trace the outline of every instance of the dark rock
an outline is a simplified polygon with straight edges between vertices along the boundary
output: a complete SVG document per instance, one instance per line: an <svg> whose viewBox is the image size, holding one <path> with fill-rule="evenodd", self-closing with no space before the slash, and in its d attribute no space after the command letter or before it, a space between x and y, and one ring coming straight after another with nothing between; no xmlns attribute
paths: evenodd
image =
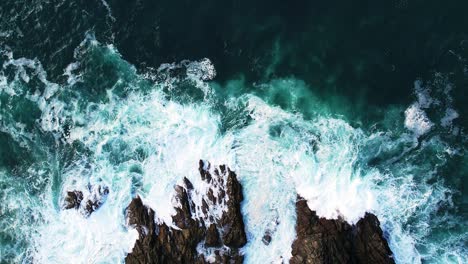
<svg viewBox="0 0 468 264"><path fill-rule="evenodd" d="M304 199L299 198L296 203L297 221L296 227L297 237L292 246L292 256L290 263L294 264L299 263L394 263L391 252L386 241L383 237L379 222L375 216L369 213L355 225L351 225L342 220L330 220L318 217L315 212L311 211Z"/></svg>
<svg viewBox="0 0 468 264"><path fill-rule="evenodd" d="M179 219L179 224L182 222L184 227L179 230L170 227L165 224L155 224L154 219L155 214L153 210L144 206L140 198L138 197L131 202L126 211L126 215L129 225L135 227L139 234L139 239L137 240L131 253L126 256L126 263L193 263L197 261L198 257L196 247L204 236L204 229L198 226L197 222L187 219L180 221L183 217L183 210L178 211L174 219Z"/></svg>
<svg viewBox="0 0 468 264"><path fill-rule="evenodd" d="M226 195L226 193L224 189L221 189L218 195L218 200L220 201L224 199Z"/></svg>
<svg viewBox="0 0 468 264"><path fill-rule="evenodd" d="M230 255L220 254L219 251L215 258L215 263L230 264L242 264L244 259L244 257L236 250L232 250L231 254Z"/></svg>
<svg viewBox="0 0 468 264"><path fill-rule="evenodd" d="M262 242L266 245L269 245L271 242L272 238L270 233L268 232L266 232L262 238Z"/></svg>
<svg viewBox="0 0 468 264"><path fill-rule="evenodd" d="M100 185L94 186L88 185L89 193L85 198L82 191L78 191L76 190L72 191L68 191L64 199L64 203L63 208L66 209L76 209L81 211L84 216L88 216L102 206L106 199L109 192L108 187L103 187Z"/></svg>
<svg viewBox="0 0 468 264"><path fill-rule="evenodd" d="M193 188L194 188L192 183L185 177L184 178L184 184L188 191L189 190L193 190Z"/></svg>
<svg viewBox="0 0 468 264"><path fill-rule="evenodd" d="M380 228L380 223L376 216L370 213L366 213L365 217L358 222L355 227L356 231L355 240L355 247L357 254L358 259L360 263L394 263L393 259L387 262L382 261L386 259L391 255L391 251L386 240L383 238L383 234Z"/></svg>
<svg viewBox="0 0 468 264"><path fill-rule="evenodd" d="M208 191L207 196L210 201L215 204L216 204L216 198L214 196L213 190L210 188Z"/></svg>
<svg viewBox="0 0 468 264"><path fill-rule="evenodd" d="M200 160L199 163L199 170L201 177L201 179L206 181L209 182L211 181L211 173L210 175L209 170L211 166L211 165L208 161L206 165L206 170L205 167L205 162L207 161Z"/></svg>
<svg viewBox="0 0 468 264"><path fill-rule="evenodd" d="M80 206L81 202L83 199L83 193L80 191L67 191L67 193L64 200L64 208L67 209L73 209L71 208L78 209Z"/></svg>
<svg viewBox="0 0 468 264"><path fill-rule="evenodd" d="M193 219L192 220L191 214L188 196L186 191L183 187L179 186L176 186L175 189L176 193L175 197L176 201L180 204L180 207L176 207L175 209L177 214L173 216L173 220L176 226L182 229L186 229L197 225Z"/></svg>
<svg viewBox="0 0 468 264"><path fill-rule="evenodd" d="M155 223L155 213L152 209L145 207L139 197L134 198L126 210L128 225L133 226L139 232L139 238L136 242L132 252L126 256L126 263L207 263L205 256L197 251L198 247L209 249L205 252L217 263L232 263L239 264L243 263L244 258L240 252L239 248L245 245L247 241L240 205L243 199L242 188L234 172L224 165L214 169L212 175L209 169L211 164L200 161L199 168L201 178L210 184L206 193L200 193L186 177L183 181L185 187L175 186L174 199L178 205L175 209L176 213L172 218L175 227ZM299 197L296 204L297 220L296 230L297 237L292 246L292 256L290 263L393 263L392 254L383 236L379 221L375 215L368 214L355 225L351 225L341 219L335 220L328 220L317 216L315 212L310 210L305 200ZM267 228L262 239L266 246L270 244L278 221ZM219 205L226 206L227 210L220 216L214 213ZM70 206L75 206L74 201L78 200L79 195L73 194L68 199ZM201 204L195 205L192 194L202 195Z"/></svg>
<svg viewBox="0 0 468 264"><path fill-rule="evenodd" d="M227 188L226 192L229 198L227 202L228 211L222 215L221 223L224 228L224 233L223 231L222 237L224 244L230 247L238 248L244 246L247 241L244 224L240 208L240 204L243 199L242 188L236 177L234 173L228 169L228 175L226 187Z"/></svg>
<svg viewBox="0 0 468 264"><path fill-rule="evenodd" d="M220 170L230 174L220 175L216 171L213 177L209 171L211 164L200 161L199 168L201 178L212 186L202 200L202 208L194 205L191 196L194 188L192 183L184 177L185 188L176 185L174 198L179 206L175 208L176 213L172 218L174 224L177 228L169 227L165 223L157 225L154 221L155 213L152 209L145 207L139 197L134 198L126 210L128 225L133 226L139 232L139 238L136 242L133 251L126 256L126 263L206 263L204 255L198 255L197 247L201 242L204 248L214 247L219 248L215 257L217 263L243 263L243 257L237 249L246 244L246 237L243 220L240 211L240 203L243 199L241 186L237 179L235 174L225 167ZM220 220L210 213L211 209L216 203L212 188L224 191L223 202L228 205L227 210ZM227 177L227 184L223 185L223 177ZM191 216L198 215L196 220ZM210 223L207 229L205 223ZM218 198L218 203L222 202Z"/></svg>
<svg viewBox="0 0 468 264"><path fill-rule="evenodd" d="M136 197L126 209L126 218L129 225L135 227L139 234L139 237L134 246L131 254L126 257L126 263L161 263L154 259L154 260L148 258L157 255L157 248L156 225L154 221L154 211L144 206L140 198Z"/></svg>
<svg viewBox="0 0 468 264"><path fill-rule="evenodd" d="M221 246L221 241L220 241L218 229L216 228L215 224L211 224L208 229L207 229L205 242L205 246L210 247L217 247Z"/></svg>
<svg viewBox="0 0 468 264"><path fill-rule="evenodd" d="M108 193L109 195L109 191L108 187L103 187L99 185L96 187L91 189L91 193L87 199L83 209L84 209L84 216L88 216L99 208L100 208L107 198Z"/></svg>
<svg viewBox="0 0 468 264"><path fill-rule="evenodd" d="M208 214L209 206L205 199L202 199L202 206L201 208L203 213L206 215Z"/></svg>

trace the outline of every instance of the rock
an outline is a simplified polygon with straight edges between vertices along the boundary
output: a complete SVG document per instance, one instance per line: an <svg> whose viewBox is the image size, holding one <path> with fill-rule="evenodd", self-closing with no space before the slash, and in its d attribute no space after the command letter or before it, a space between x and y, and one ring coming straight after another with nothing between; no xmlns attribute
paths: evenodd
<svg viewBox="0 0 468 264"><path fill-rule="evenodd" d="M358 222L355 227L356 231L355 240L355 247L357 254L358 259L360 263L394 263L393 259L388 262L383 261L391 255L391 251L386 240L383 237L383 233L380 227L380 223L378 219L374 214L366 213L365 217Z"/></svg>
<svg viewBox="0 0 468 264"><path fill-rule="evenodd" d="M390 249L382 234L380 227L380 223L374 215L367 213L363 219L359 220L356 225L351 225L341 219L335 220L330 220L318 217L315 212L311 211L304 199L299 198L296 203L297 221L296 227L297 237L292 246L292 257L290 260L290 264L304 263L394 263Z"/></svg>
<svg viewBox="0 0 468 264"><path fill-rule="evenodd" d="M270 233L268 232L266 232L262 238L262 242L266 245L269 245L271 242L272 238Z"/></svg>
<svg viewBox="0 0 468 264"><path fill-rule="evenodd" d="M81 202L83 199L83 193L80 191L67 191L67 193L64 200L64 209L73 209L71 208L78 209L80 206Z"/></svg>
<svg viewBox="0 0 468 264"><path fill-rule="evenodd" d="M83 192L78 190L68 191L67 192L64 198L64 202L63 209L73 209L80 210L85 217L88 217L92 213L102 206L106 199L109 192L108 187L99 185L95 186L88 186L89 192L85 197Z"/></svg>
<svg viewBox="0 0 468 264"><path fill-rule="evenodd" d="M193 190L193 188L194 188L192 183L185 177L184 178L184 183L187 190Z"/></svg>
<svg viewBox="0 0 468 264"><path fill-rule="evenodd" d="M135 227L139 234L139 237L134 246L131 254L126 257L126 263L161 263L157 261L149 259L147 256L153 256L157 254L156 229L156 225L154 221L154 211L145 207L141 201L140 197L136 197L138 198L133 199L129 206L127 207L126 212L126 218L129 225Z"/></svg>
<svg viewBox="0 0 468 264"><path fill-rule="evenodd" d="M88 216L93 212L100 208L107 198L108 193L109 195L109 191L108 187L103 187L99 184L98 186L90 188L91 193L87 199L86 200L86 204L84 208L84 213L87 217Z"/></svg>
<svg viewBox="0 0 468 264"><path fill-rule="evenodd" d="M243 219L240 208L240 205L243 200L242 188L234 172L224 165L219 166L219 169L214 169L214 175L211 175L209 168L211 168L211 163L200 161L199 166L200 175L202 179L211 184L211 186L205 195L207 199L202 200L202 211L207 216L208 210L210 206L221 206L225 205L228 209L223 214L220 220L216 223L224 245L230 248L239 248L245 245L247 241ZM208 218L212 222L213 217L204 217L205 222ZM215 191L213 189L217 189L218 196L214 195Z"/></svg>
<svg viewBox="0 0 468 264"><path fill-rule="evenodd" d="M224 165L213 169L208 162L199 161L200 178L208 185L199 190L187 178L183 178L183 186L174 186L174 200L177 205L174 209L176 213L172 218L174 226L169 226L164 223L159 224L155 223L155 211L145 206L139 197L134 198L126 210L127 223L138 231L139 235L132 252L127 255L125 263L208 263L208 258L217 263L230 263L241 264L244 260L240 248L246 244L247 240L240 205L243 199L242 188L234 172ZM379 221L375 215L368 214L355 225L351 225L341 219L335 220L328 220L317 216L315 212L310 210L305 200L298 197L296 204L297 220L296 229L297 237L292 246L292 257L289 263L394 263L391 252L383 236ZM269 246L279 221L271 223L267 228L261 241ZM70 206L74 204L75 196L70 196ZM223 209L221 216L218 209Z"/></svg>
<svg viewBox="0 0 468 264"><path fill-rule="evenodd" d="M134 227L139 232L139 238L136 242L132 252L127 255L125 263L207 263L204 255L197 252L197 245L206 248L216 248L213 252L216 263L243 263L243 258L238 249L247 243L243 220L240 210L240 203L243 199L241 186L236 177L235 173L225 166L220 169L223 174L216 170L214 176L209 172L211 164L200 161L199 165L200 177L209 184L210 188L203 195L201 208L193 204L192 196L195 192L193 184L185 177L183 181L185 188L181 186L176 186L174 198L178 205L175 209L176 213L172 218L174 224L177 228L169 226L164 223L158 224L154 223L155 212L144 205L139 197L134 198L126 210L127 225ZM227 204L227 210L219 220L211 212L213 208L223 204ZM224 193L222 199L216 199L214 189ZM195 220L194 215L198 216Z"/></svg>
<svg viewBox="0 0 468 264"><path fill-rule="evenodd" d="M215 262L213 263L232 264L242 264L244 259L245 258L241 255L239 253L237 250L233 250L231 254L231 255L220 254L220 252L215 252Z"/></svg>
<svg viewBox="0 0 468 264"><path fill-rule="evenodd" d="M175 197L176 201L179 203L180 207L175 208L177 214L173 216L173 221L178 228L185 229L190 228L193 226L198 226L198 222L197 224L192 218L189 202L189 199L186 191L183 187L179 186L176 186L175 189L176 194Z"/></svg>
<svg viewBox="0 0 468 264"><path fill-rule="evenodd" d="M228 175L226 187L227 187L226 193L229 198L227 202L228 211L224 214L221 220L221 223L224 229L222 237L224 244L230 247L239 248L246 244L247 241L243 219L240 208L240 204L243 199L242 190L240 183L238 182L235 174L227 168Z"/></svg>
<svg viewBox="0 0 468 264"><path fill-rule="evenodd" d="M135 227L139 234L139 239L137 240L131 253L126 256L126 263L192 263L198 258L196 250L196 247L203 237L204 233L203 229L197 226L195 222L188 221L188 219L184 219L182 222L185 228L179 230L169 227L165 224L158 225L154 222L155 212L151 209L144 206L140 198L136 197L126 209L126 216L129 225ZM174 218L182 219L181 210Z"/></svg>
<svg viewBox="0 0 468 264"><path fill-rule="evenodd" d="M219 233L217 228L216 228L215 224L211 224L207 230L206 234L205 245L205 246L210 247L218 247L222 245L219 237Z"/></svg>

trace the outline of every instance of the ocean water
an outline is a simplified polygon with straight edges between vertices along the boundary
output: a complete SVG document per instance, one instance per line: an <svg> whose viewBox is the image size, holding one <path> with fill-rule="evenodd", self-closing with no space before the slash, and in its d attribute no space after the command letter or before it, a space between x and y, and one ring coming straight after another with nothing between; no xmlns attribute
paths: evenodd
<svg viewBox="0 0 468 264"><path fill-rule="evenodd" d="M214 164L225 164L235 171L243 187L245 199L241 207L249 243L242 248L246 263L284 263L291 257L291 245L295 238L295 203L297 194L307 199L309 207L323 217L335 219L341 217L353 224L368 211L377 215L397 263L468 263L468 224L466 183L468 171L466 126L468 86L466 24L461 1L448 4L441 10L434 1L393 1L389 3L342 3L296 2L286 7L278 1L250 4L235 1L227 3L153 2L93 1L4 1L0 6L0 263L122 263L138 236L137 231L125 225L124 210L134 196L139 195L156 213L156 221L172 225L173 187L186 177L198 187L204 187L198 175L198 161L202 159ZM86 218L80 211L62 209L64 194L70 190L81 190L86 198L95 194L91 186L106 186L110 190L102 207ZM261 240L266 230L272 233L272 243L266 247Z"/></svg>

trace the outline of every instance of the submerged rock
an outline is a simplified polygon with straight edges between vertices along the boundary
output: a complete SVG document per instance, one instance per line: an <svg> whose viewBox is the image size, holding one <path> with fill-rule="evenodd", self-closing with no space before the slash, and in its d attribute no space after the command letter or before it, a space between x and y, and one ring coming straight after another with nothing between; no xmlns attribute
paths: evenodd
<svg viewBox="0 0 468 264"><path fill-rule="evenodd" d="M306 200L299 198L296 203L297 221L296 227L297 237L292 246L292 256L290 263L294 264L303 263L376 263L394 263L390 249L387 243L383 236L379 221L375 215L367 213L364 218L360 219L356 225L351 225L341 219L335 220L331 220L318 217L315 212L310 210Z"/></svg>
<svg viewBox="0 0 468 264"><path fill-rule="evenodd" d="M125 263L207 263L205 257L209 258L217 263L243 263L243 258L238 249L247 242L242 215L240 211L240 204L243 198L241 186L234 173L224 166L214 170L214 175L210 174L210 164L200 161L199 171L201 179L208 184L207 190L196 190L193 185L188 179L184 177L184 186L176 186L174 199L179 206L175 208L176 213L172 218L175 227L169 226L165 223L159 224L154 223L155 212L144 205L139 197L134 198L126 210L128 225L135 227L139 234L139 238L136 242L132 252L127 255ZM200 197L202 204L198 209L193 200ZM225 209L220 217L217 213L221 207ZM211 256L203 256L197 248L205 252Z"/></svg>
<svg viewBox="0 0 468 264"><path fill-rule="evenodd" d="M269 245L271 242L272 238L270 233L268 232L266 232L262 238L262 242L266 245Z"/></svg>

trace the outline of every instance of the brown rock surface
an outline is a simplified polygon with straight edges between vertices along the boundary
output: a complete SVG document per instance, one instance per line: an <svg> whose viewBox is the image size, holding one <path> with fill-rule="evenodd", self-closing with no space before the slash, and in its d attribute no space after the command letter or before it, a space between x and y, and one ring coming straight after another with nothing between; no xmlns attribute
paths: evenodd
<svg viewBox="0 0 468 264"><path fill-rule="evenodd" d="M379 221L375 215L368 213L355 225L351 225L342 220L330 220L318 217L315 212L311 211L304 199L299 198L296 203L297 221L296 227L297 237L292 246L292 257L290 261L291 264L307 263L375 263L394 263L390 249L386 241L383 236Z"/></svg>
<svg viewBox="0 0 468 264"><path fill-rule="evenodd" d="M175 208L176 214L172 217L174 225L178 228L171 227L165 224L158 224L154 223L155 212L144 205L139 197L133 199L126 211L128 225L135 227L139 234L139 238L136 242L132 252L127 255L125 263L206 263L204 256L197 253L197 246L201 246L209 252L213 252L213 256L217 263L243 263L243 258L237 249L246 244L246 237L243 220L240 210L240 204L243 198L240 184L237 180L235 173L224 166L220 166L221 174L216 168L214 175L209 172L210 165L200 161L200 177L210 185L206 193L202 195L202 208L197 209L192 201L192 196L195 191L193 185L188 179L184 178L184 186L175 186L175 199L179 206ZM227 205L227 211L223 213L221 219L217 219L211 212L212 207ZM215 190L225 193L223 197L214 197Z"/></svg>
<svg viewBox="0 0 468 264"><path fill-rule="evenodd" d="M81 202L83 199L83 193L80 191L67 191L67 193L64 200L64 209L73 209L71 208L78 209L80 206Z"/></svg>
<svg viewBox="0 0 468 264"><path fill-rule="evenodd" d="M104 187L100 185L94 186L88 186L89 192L85 198L82 191L75 190L71 191L67 191L64 198L63 209L74 209L79 210L87 218L92 213L101 207L106 200L109 191L108 187Z"/></svg>
<svg viewBox="0 0 468 264"><path fill-rule="evenodd" d="M239 204L243 201L242 187L238 181L235 173L225 166L214 168L208 163L200 161L199 168L201 178L208 187L195 187L187 178L183 178L183 186L174 186L174 201L179 205L175 209L176 213L172 218L174 226L169 226L164 223L160 224L155 223L155 212L144 205L139 197L134 198L126 210L128 225L135 227L139 234L139 238L136 242L132 252L126 256L126 263L208 263L204 258L209 256L216 263L243 263L243 257L239 250L247 241L244 224ZM298 197L296 204L297 220L296 229L297 237L292 246L292 257L289 262L293 264L304 263L394 263L391 252L383 236L379 221L375 215L367 213L364 218L353 226L340 219L336 220L328 220L317 216L315 212L310 210L305 200ZM272 241L274 226L266 231L262 240L267 247ZM74 205L73 201L78 200L79 195L70 196L70 206ZM219 208L224 208L223 215L219 215ZM197 249L201 249L207 256L201 255Z"/></svg>

